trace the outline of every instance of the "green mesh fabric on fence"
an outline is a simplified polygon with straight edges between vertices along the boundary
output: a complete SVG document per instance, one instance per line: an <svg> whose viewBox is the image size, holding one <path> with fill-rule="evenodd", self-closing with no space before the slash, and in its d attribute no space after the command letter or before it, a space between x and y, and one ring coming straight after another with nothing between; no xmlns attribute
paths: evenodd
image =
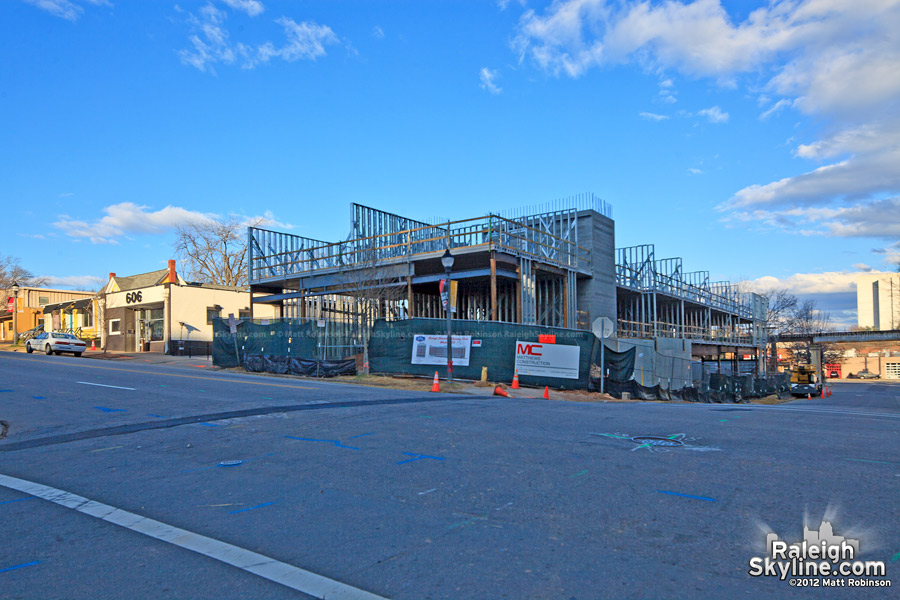
<svg viewBox="0 0 900 600"><path fill-rule="evenodd" d="M244 321L237 324L237 334L230 333L228 319L213 319L213 362L216 366L227 367L235 367L243 363L243 357L266 355L313 359L317 359L317 338L313 323L308 321L303 323L288 321L277 321L265 325Z"/></svg>
<svg viewBox="0 0 900 600"><path fill-rule="evenodd" d="M454 320L452 324L453 336L472 336L469 366L454 364L454 377L475 380L480 379L482 367L488 367L488 380L496 382L511 382L515 371L516 341L538 343L540 334L555 334L556 345L579 346L578 379L519 374L520 385L549 386L559 389L588 389L591 364L599 361L599 341L591 332L507 323L482 321ZM372 373L410 374L428 376L438 371L441 378L446 377L446 365L412 365L413 340L415 335L446 335L446 320L414 318L400 321L376 321L369 344L369 362ZM477 340L481 345L474 345Z"/></svg>

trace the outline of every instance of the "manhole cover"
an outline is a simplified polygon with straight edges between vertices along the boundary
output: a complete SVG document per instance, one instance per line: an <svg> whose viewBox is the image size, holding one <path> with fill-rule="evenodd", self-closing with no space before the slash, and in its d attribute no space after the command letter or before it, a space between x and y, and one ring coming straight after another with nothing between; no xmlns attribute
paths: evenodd
<svg viewBox="0 0 900 600"><path fill-rule="evenodd" d="M671 447L684 446L683 442L677 439L652 436L638 436L630 438L632 441L639 444L644 444L652 446L666 446Z"/></svg>

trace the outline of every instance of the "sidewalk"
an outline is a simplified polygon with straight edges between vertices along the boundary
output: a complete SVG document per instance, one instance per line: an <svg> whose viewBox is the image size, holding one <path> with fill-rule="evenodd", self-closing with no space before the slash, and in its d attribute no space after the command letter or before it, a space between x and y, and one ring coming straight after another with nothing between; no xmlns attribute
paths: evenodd
<svg viewBox="0 0 900 600"><path fill-rule="evenodd" d="M188 366L198 368L214 368L210 357L202 356L198 357L172 356L152 352L137 353L104 352L100 350L92 351L88 349L83 354L82 358L87 358L120 362L131 362L155 364L165 364L175 366ZM0 352L26 352L24 342L15 347L10 342L0 342Z"/></svg>

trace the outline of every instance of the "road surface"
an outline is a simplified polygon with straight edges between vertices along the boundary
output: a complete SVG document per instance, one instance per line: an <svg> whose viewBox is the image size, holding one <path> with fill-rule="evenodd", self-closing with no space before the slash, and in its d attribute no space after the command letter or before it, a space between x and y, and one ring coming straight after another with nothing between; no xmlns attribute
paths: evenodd
<svg viewBox="0 0 900 600"><path fill-rule="evenodd" d="M0 584L4 598L545 598L655 598L814 597L825 592L748 574L750 558L765 554L765 534L772 530L791 542L801 538L804 520L815 527L826 515L838 534L859 539L862 560L885 561L893 589L834 590L834 597L892 597L900 584L900 387L886 382L835 383L833 397L772 406L659 403L587 403L427 394L295 379L233 374L198 368L2 353L0 357L0 417L9 427L0 444Z"/></svg>

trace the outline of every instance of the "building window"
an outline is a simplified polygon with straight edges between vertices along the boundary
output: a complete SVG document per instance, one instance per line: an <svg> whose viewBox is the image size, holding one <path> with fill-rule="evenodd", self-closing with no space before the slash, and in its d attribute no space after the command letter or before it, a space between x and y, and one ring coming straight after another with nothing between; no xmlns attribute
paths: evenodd
<svg viewBox="0 0 900 600"><path fill-rule="evenodd" d="M117 335L121 334L121 319L111 319L109 322L109 335Z"/></svg>
<svg viewBox="0 0 900 600"><path fill-rule="evenodd" d="M220 318L221 314L221 307L207 307L207 324L212 325L212 319L216 318Z"/></svg>
<svg viewBox="0 0 900 600"><path fill-rule="evenodd" d="M49 297L47 296L39 296L39 300L38 304L41 306L48 304L49 304Z"/></svg>
<svg viewBox="0 0 900 600"><path fill-rule="evenodd" d="M248 308L247 310L241 309L243 310L239 310L239 318L242 319L250 319L251 315L251 312Z"/></svg>
<svg viewBox="0 0 900 600"><path fill-rule="evenodd" d="M141 335L145 340L154 341L162 341L164 338L164 308L158 308L154 309L144 309L141 327Z"/></svg>
<svg viewBox="0 0 900 600"><path fill-rule="evenodd" d="M82 326L85 327L93 327L93 314L87 310L86 312L82 313L83 317L83 321Z"/></svg>

